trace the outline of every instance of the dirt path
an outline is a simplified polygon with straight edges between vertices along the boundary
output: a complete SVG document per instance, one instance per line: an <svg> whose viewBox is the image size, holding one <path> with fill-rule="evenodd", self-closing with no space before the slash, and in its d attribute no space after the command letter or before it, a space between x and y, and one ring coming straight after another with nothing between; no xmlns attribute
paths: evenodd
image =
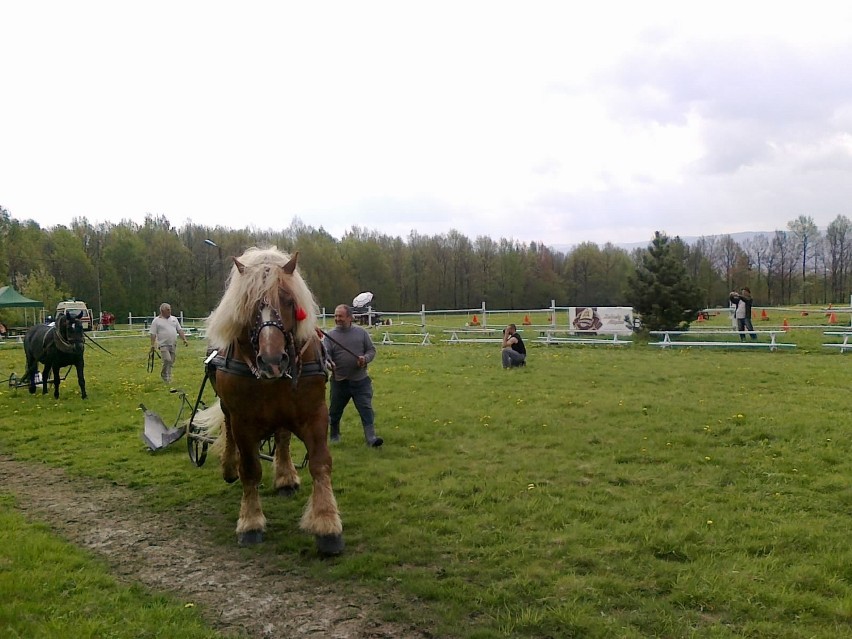
<svg viewBox="0 0 852 639"><path fill-rule="evenodd" d="M85 482L68 477L64 472L38 464L18 462L0 454L0 490L14 494L27 519L44 521L60 536L103 557L121 580L139 582L154 590L172 592L181 599L198 605L211 625L224 633L239 631L252 638L409 639L426 639L433 636L429 632L380 621L375 617L379 602L375 593L342 596L329 586L264 565L259 559L248 558L210 542L210 534L200 525L169 519L161 513L151 513L139 503L139 496L132 491L111 485Z"/></svg>

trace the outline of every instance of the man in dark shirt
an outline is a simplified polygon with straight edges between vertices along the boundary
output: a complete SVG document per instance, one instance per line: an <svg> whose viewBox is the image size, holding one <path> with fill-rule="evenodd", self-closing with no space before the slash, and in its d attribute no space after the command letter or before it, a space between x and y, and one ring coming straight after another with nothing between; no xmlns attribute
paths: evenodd
<svg viewBox="0 0 852 639"><path fill-rule="evenodd" d="M347 305L338 305L335 310L334 318L336 327L330 331L324 340L325 348L334 365L330 388L329 422L330 426L330 441L335 442L340 441L340 422L344 409L351 398L360 416L367 445L371 447L381 447L384 439L375 435L374 412L372 406L373 389L371 379L368 374L367 367L377 353L369 334L365 329L353 324L352 310Z"/></svg>
<svg viewBox="0 0 852 639"><path fill-rule="evenodd" d="M512 367L516 367L525 366L526 352L525 346L521 337L517 332L516 324L510 324L503 330L502 351L502 364L504 369Z"/></svg>

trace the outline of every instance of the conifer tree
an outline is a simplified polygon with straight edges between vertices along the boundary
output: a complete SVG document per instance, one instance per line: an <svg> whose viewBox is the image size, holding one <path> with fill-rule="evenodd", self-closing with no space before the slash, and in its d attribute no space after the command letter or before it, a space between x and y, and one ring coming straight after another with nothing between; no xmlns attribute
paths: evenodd
<svg viewBox="0 0 852 639"><path fill-rule="evenodd" d="M629 297L634 308L641 316L644 328L648 330L685 330L696 318L701 307L702 293L687 272L684 259L686 248L680 239L670 240L665 234L658 231L649 247L643 252L635 273L629 279Z"/></svg>

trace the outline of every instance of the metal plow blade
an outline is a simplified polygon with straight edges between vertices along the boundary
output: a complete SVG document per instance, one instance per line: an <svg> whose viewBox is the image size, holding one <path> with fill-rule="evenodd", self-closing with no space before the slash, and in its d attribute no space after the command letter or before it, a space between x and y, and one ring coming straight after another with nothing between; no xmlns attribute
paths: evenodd
<svg viewBox="0 0 852 639"><path fill-rule="evenodd" d="M143 404L139 404L144 413L144 428L141 437L142 441L153 451L163 448L178 440L183 436L185 429L180 427L168 428L161 418L155 413L147 409Z"/></svg>

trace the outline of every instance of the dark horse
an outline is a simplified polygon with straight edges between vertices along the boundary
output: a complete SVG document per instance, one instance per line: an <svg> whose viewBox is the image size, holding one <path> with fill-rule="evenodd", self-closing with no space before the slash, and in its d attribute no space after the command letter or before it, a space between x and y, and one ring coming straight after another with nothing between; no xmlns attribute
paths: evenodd
<svg viewBox="0 0 852 639"><path fill-rule="evenodd" d="M338 555L343 549L342 525L331 481L332 461L327 442L328 414L326 399L326 358L317 332L315 299L296 268L298 252L291 257L273 248L251 248L234 261L222 299L207 321L208 348L218 350L218 356L211 361L208 374L220 399L195 417L194 426L210 431L220 430L214 450L219 450L223 477L228 483L241 479L243 492L236 532L240 546L261 543L266 525L258 491L262 473L259 449L261 441L274 436L276 445L273 464L275 489L279 495L291 496L299 489L300 479L290 455L290 440L293 433L305 444L313 487L301 521L301 528L314 535L320 555Z"/></svg>
<svg viewBox="0 0 852 639"><path fill-rule="evenodd" d="M67 311L59 315L53 325L40 324L30 328L24 338L24 346L27 363L25 376L29 381L29 392L33 395L36 391L36 375L39 363L45 364L42 376L43 394L46 394L49 380L52 374L54 386L54 397L59 399L60 369L66 366L75 366L82 399L87 399L86 386L84 376L84 342L85 336L81 319L83 312Z"/></svg>

